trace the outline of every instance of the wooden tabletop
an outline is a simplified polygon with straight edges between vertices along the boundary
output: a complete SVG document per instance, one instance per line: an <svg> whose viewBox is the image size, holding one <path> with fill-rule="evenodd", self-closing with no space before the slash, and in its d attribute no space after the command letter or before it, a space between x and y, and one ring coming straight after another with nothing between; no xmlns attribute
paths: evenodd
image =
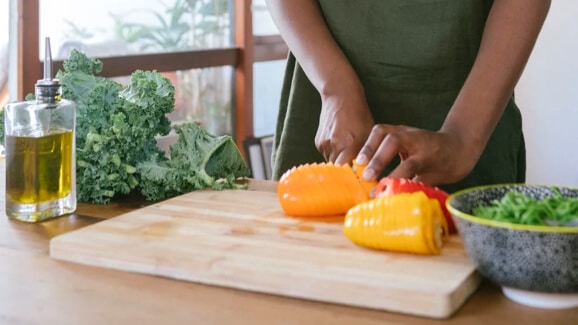
<svg viewBox="0 0 578 325"><path fill-rule="evenodd" d="M316 302L203 285L162 278L86 266L53 260L48 255L49 240L55 236L142 207L144 202L128 200L107 205L79 204L77 213L37 224L28 224L8 219L5 215L5 185L3 180L0 186L0 324L223 324L353 324L357 325L376 324L570 324L578 322L578 309L552 310L536 309L517 304L508 300L496 286L486 281L455 315L445 320L438 320ZM261 189L272 184L256 182L250 186ZM0 174L4 176L5 163L0 156Z"/></svg>

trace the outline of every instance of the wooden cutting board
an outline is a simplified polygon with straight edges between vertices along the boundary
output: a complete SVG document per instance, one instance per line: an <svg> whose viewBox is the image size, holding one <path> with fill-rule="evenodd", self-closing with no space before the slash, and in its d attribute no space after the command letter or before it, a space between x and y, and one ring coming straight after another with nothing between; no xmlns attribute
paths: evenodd
<svg viewBox="0 0 578 325"><path fill-rule="evenodd" d="M308 220L284 216L274 192L262 191L226 190L193 192L64 234L52 239L50 245L50 256L57 259L101 267L168 277L174 279L260 292L436 318L446 318L453 314L478 287L480 278L465 252L458 236L452 236L440 256L423 256L370 250L354 245L342 233L342 218L327 220Z"/></svg>

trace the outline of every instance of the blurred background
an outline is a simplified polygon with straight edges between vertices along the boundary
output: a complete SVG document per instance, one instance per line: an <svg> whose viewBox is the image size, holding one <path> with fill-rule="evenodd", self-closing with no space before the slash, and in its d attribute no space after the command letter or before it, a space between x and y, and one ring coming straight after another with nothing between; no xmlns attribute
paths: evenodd
<svg viewBox="0 0 578 325"><path fill-rule="evenodd" d="M64 60L72 48L78 48L90 56L104 60L105 74L122 82L127 80L129 66L124 70L114 71L123 56L137 68L161 70L177 86L177 105L170 117L174 123L192 120L202 122L212 133L233 135L239 145L245 138L266 136L273 134L283 72L286 49L267 11L264 0L142 0L137 2L128 0L101 0L88 4L82 1L64 0L9 0L0 2L0 108L10 101L19 100L41 75L42 46L44 37L51 37L53 58L57 61ZM578 186L578 19L578 1L553 1L551 10L526 69L516 89L516 98L523 114L528 154L528 182ZM21 25L32 31L23 34L37 36L28 39L18 35L18 18L23 13L28 20ZM27 56L18 51L19 46L37 50L37 55ZM175 54L183 53L190 56L169 56ZM38 17L34 17L34 8L38 13Z"/></svg>

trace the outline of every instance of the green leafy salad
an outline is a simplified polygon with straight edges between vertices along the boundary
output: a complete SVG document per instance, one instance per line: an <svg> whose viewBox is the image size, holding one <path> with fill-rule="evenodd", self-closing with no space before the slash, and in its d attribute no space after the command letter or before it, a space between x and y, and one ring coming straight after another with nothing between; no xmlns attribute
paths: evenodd
<svg viewBox="0 0 578 325"><path fill-rule="evenodd" d="M174 128L179 137L167 155L157 147L156 137L167 135L172 128L166 114L174 110L174 87L169 80L158 72L137 70L131 76L130 83L124 86L113 80L98 76L104 66L101 61L89 58L81 52L73 50L68 59L64 61L64 71L58 71L56 77L62 83L63 97L76 102L77 110L76 143L77 187L78 200L82 202L107 203L117 195L138 192L149 200L161 200L195 190L211 188L218 189L239 187L235 180L249 175L249 170L237 146L230 136L214 136L196 123L189 123ZM4 123L4 115L0 113L0 124ZM2 132L0 140L4 141Z"/></svg>
<svg viewBox="0 0 578 325"><path fill-rule="evenodd" d="M507 192L500 200L495 200L489 205L482 205L473 209L472 213L476 216L493 220L511 223L529 225L566 226L578 226L578 198L572 197L566 197L561 194L557 188L553 189L554 195L541 199L535 199L521 192L512 190Z"/></svg>

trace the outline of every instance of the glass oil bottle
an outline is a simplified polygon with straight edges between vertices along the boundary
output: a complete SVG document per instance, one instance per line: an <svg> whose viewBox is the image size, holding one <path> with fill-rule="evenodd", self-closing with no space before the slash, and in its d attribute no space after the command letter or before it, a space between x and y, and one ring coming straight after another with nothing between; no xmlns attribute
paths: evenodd
<svg viewBox="0 0 578 325"><path fill-rule="evenodd" d="M76 176L75 141L76 107L74 102L61 98L62 90L59 81L52 78L52 62L49 37L45 45L44 76L35 84L35 100L11 103L5 107L5 118L6 198L6 215L11 218L27 222L38 222L71 213L76 210Z"/></svg>

